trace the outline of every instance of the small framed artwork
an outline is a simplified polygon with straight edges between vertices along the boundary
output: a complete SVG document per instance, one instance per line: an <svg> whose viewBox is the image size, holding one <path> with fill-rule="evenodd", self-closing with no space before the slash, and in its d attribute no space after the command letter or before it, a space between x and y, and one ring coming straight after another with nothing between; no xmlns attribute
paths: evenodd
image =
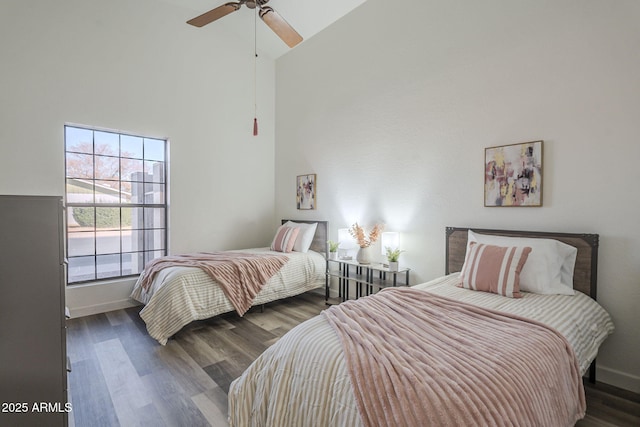
<svg viewBox="0 0 640 427"><path fill-rule="evenodd" d="M296 179L297 193L296 197L298 210L311 210L316 209L316 197L317 187L316 174L308 174L306 175L299 175Z"/></svg>
<svg viewBox="0 0 640 427"><path fill-rule="evenodd" d="M484 205L488 207L542 207L542 185L543 171L542 167L543 153L543 140L485 148L484 183Z"/></svg>

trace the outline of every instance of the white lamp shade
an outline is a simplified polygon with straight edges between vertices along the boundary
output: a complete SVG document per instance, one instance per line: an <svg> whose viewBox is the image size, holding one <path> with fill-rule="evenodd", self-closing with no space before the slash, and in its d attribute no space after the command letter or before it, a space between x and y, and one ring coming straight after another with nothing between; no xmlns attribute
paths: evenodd
<svg viewBox="0 0 640 427"><path fill-rule="evenodd" d="M389 247L394 250L399 248L399 232L383 232L381 236L381 249L382 255L386 255L386 248Z"/></svg>
<svg viewBox="0 0 640 427"><path fill-rule="evenodd" d="M344 249L353 249L356 245L355 241L349 232L349 228L342 228L338 230L338 236L339 248Z"/></svg>

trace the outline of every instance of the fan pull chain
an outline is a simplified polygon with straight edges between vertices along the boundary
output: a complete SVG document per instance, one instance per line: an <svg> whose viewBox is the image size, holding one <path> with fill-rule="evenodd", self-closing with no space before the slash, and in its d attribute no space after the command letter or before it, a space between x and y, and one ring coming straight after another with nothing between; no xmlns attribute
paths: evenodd
<svg viewBox="0 0 640 427"><path fill-rule="evenodd" d="M253 133L254 137L258 135L257 106L257 56L258 58L257 49L257 21L258 7L255 7L254 20L254 112Z"/></svg>

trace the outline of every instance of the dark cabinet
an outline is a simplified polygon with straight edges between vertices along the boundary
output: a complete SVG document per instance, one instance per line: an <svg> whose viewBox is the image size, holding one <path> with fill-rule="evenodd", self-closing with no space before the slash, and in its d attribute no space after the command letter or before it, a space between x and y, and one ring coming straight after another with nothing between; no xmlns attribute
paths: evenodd
<svg viewBox="0 0 640 427"><path fill-rule="evenodd" d="M64 209L61 197L39 196L0 196L0 405L0 426L64 426L68 423L65 308Z"/></svg>

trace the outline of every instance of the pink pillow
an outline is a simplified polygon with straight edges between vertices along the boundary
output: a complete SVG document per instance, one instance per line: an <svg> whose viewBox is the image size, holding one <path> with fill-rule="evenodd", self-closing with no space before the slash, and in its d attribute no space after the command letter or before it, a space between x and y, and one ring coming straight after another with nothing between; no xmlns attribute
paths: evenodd
<svg viewBox="0 0 640 427"><path fill-rule="evenodd" d="M470 242L460 277L462 282L457 286L469 289L494 293L508 297L517 298L521 297L519 285L521 271L531 251L531 247L506 247Z"/></svg>
<svg viewBox="0 0 640 427"><path fill-rule="evenodd" d="M289 253L291 252L293 248L298 234L300 230L298 227L280 226L272 242L270 249L274 251Z"/></svg>

